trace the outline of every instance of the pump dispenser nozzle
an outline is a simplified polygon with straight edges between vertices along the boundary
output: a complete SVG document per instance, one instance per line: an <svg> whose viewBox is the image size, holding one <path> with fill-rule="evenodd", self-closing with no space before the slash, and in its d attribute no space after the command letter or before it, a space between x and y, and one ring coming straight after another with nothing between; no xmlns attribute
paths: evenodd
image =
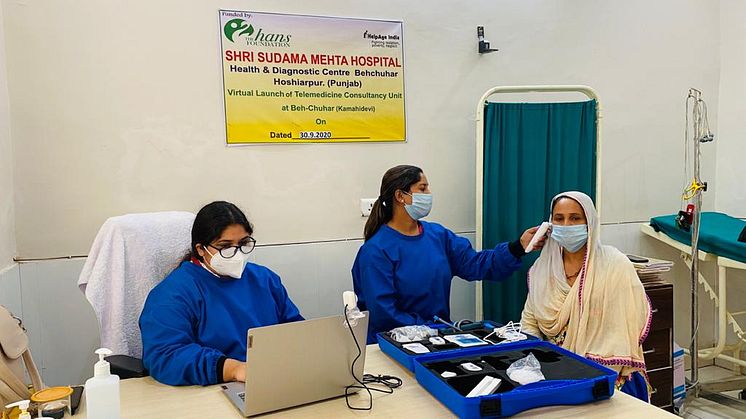
<svg viewBox="0 0 746 419"><path fill-rule="evenodd" d="M94 351L99 357L99 361L95 364L94 369L94 376L99 377L110 376L110 364L105 359L105 357L111 355L113 352L107 348L101 348Z"/></svg>

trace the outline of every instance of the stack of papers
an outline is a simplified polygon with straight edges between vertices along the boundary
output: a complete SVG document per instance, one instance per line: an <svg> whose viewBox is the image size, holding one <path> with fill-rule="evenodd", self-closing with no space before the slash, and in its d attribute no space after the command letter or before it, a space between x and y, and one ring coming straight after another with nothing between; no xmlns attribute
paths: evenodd
<svg viewBox="0 0 746 419"><path fill-rule="evenodd" d="M629 255L635 258L648 259L648 262L632 262L637 272L638 276L643 283L656 282L664 282L661 275L664 273L670 271L673 266L673 262L646 257L641 257L633 255Z"/></svg>

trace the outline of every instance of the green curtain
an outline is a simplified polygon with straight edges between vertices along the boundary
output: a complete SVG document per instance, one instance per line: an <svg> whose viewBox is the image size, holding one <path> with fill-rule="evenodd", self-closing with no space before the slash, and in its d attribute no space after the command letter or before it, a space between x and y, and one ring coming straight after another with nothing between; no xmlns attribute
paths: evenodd
<svg viewBox="0 0 746 419"><path fill-rule="evenodd" d="M491 248L502 242L514 240L526 229L548 219L551 200L557 193L569 190L583 191L595 200L596 156L596 101L564 103L488 103L485 110L484 129L483 248ZM528 270L538 256L538 251L524 257L523 268L501 283L483 282L483 296L484 318L502 322L519 320L527 293L526 276Z"/></svg>

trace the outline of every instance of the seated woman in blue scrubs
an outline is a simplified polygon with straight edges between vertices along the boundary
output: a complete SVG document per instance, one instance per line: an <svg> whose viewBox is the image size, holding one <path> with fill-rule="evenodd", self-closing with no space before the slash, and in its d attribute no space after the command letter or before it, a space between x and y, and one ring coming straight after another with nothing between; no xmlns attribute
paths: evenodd
<svg viewBox="0 0 746 419"><path fill-rule="evenodd" d="M502 280L521 266L520 258L525 254L524 250L537 228L528 229L516 242L498 244L497 248L475 252L469 241L438 224L421 221L431 211L432 199L427 178L419 167L405 165L390 168L383 176L379 197L375 202L364 230L365 242L358 252L352 270L353 284L360 309L369 311L370 319L367 343L375 343L377 333L406 325L418 325L432 322L434 316L450 320L449 298L452 278L457 276L467 280ZM542 242L536 248L541 248Z"/></svg>
<svg viewBox="0 0 746 419"><path fill-rule="evenodd" d="M241 210L231 203L219 201L203 207L196 216L192 229L191 252L183 262L149 293L139 323L142 337L144 365L156 380L169 385L207 385L231 381L245 381L245 366L247 330L251 328L301 320L299 310L290 299L278 276L268 268L248 262L248 254L254 249L253 228Z"/></svg>

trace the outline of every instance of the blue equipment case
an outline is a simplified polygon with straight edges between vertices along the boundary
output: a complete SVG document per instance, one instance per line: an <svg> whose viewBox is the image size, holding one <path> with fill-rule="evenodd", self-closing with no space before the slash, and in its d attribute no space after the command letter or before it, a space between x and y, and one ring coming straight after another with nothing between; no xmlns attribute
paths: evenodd
<svg viewBox="0 0 746 419"><path fill-rule="evenodd" d="M419 355L414 361L416 378L420 384L454 413L462 418L493 417L507 417L535 407L558 405L577 405L610 398L613 394L617 375L615 371L545 341L527 340L521 342L464 349L455 353L438 353ZM524 357L531 353L540 361L545 380L525 385L521 385L509 379L505 370L515 361ZM487 374L503 381L493 394L469 398L465 397ZM465 362L471 362L483 368L481 372L469 372L458 365ZM444 378L439 375L446 370L457 373L456 377Z"/></svg>
<svg viewBox="0 0 746 419"><path fill-rule="evenodd" d="M419 356L430 355L428 354L416 354L401 347L403 344L395 341L390 337L388 332L382 332L377 334L377 339L380 350L385 353L410 371L414 372L414 359ZM440 337L451 334L470 333L482 339L486 336L495 328L503 326L498 323L488 320L485 321L464 325L461 332L442 324L428 324L427 326L437 330ZM431 354L438 353L438 354L451 353L462 351L470 348L463 348L453 343L449 343L445 345L432 345L428 340L418 341L431 350ZM538 339L530 335L526 335L529 340L536 340ZM504 345L513 345L513 343L509 343Z"/></svg>

